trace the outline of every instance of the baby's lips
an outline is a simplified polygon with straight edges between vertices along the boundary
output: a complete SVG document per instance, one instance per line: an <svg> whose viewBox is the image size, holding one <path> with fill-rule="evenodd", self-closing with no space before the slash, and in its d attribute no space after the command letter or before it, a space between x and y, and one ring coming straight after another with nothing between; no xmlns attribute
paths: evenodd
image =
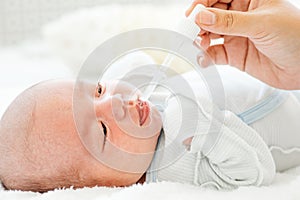
<svg viewBox="0 0 300 200"><path fill-rule="evenodd" d="M150 112L150 108L148 103L145 101L143 101L139 99L138 102L137 107L139 115L140 121L140 126L144 125L148 117Z"/></svg>

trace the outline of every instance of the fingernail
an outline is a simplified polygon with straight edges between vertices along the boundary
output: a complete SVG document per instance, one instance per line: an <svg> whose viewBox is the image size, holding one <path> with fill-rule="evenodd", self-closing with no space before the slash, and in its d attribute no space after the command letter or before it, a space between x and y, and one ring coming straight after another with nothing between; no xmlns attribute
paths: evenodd
<svg viewBox="0 0 300 200"><path fill-rule="evenodd" d="M207 10L204 10L199 13L197 18L199 23L202 24L209 25L211 25L215 24L216 20L216 15L213 13Z"/></svg>
<svg viewBox="0 0 300 200"><path fill-rule="evenodd" d="M203 64L204 60L204 56L202 54L198 54L197 57L197 61L199 66L203 68L205 68L205 66Z"/></svg>
<svg viewBox="0 0 300 200"><path fill-rule="evenodd" d="M201 53L201 52L197 55L197 59L198 65L202 68L206 68L213 65L213 64L209 58L205 53Z"/></svg>
<svg viewBox="0 0 300 200"><path fill-rule="evenodd" d="M196 45L199 45L197 46L201 47L201 44L202 38L198 36L195 40L194 43L195 41Z"/></svg>

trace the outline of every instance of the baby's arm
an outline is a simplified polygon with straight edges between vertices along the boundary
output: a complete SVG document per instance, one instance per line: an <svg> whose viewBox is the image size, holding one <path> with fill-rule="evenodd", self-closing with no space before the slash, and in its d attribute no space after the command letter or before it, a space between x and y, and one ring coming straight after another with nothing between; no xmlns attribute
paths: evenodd
<svg viewBox="0 0 300 200"><path fill-rule="evenodd" d="M234 114L229 111L225 111L224 116L224 123L222 120L221 123L220 130L217 130L216 139L214 139L214 134L209 133L206 137L204 134L194 136L191 145L190 151L194 153L201 153L207 158L203 160L203 162L207 161L209 166L208 170L212 170L215 175L215 183L217 183L220 188L233 189L239 186L248 186L252 185L257 186L270 184L274 178L275 172L275 166L270 152L267 146L258 134L250 127L244 123Z"/></svg>

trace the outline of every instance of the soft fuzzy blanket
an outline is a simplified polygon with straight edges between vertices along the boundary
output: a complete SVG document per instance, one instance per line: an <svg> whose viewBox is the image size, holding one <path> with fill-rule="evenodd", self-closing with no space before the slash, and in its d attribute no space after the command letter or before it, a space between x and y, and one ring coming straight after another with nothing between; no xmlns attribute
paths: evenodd
<svg viewBox="0 0 300 200"><path fill-rule="evenodd" d="M233 191L218 191L201 189L198 187L183 184L166 182L146 184L142 185L134 185L130 187L122 188L110 188L100 187L77 189L78 190L70 189L63 189L52 191L42 194L29 192L13 191L8 191L0 190L0 200L7 200L15 199L20 200L37 200L60 199L65 199L80 200L84 199L95 200L113 200L118 199L127 200L125 199L133 200L162 199L166 200L185 199L194 200L192 199L219 200L254 200L300 200L300 167L281 173L277 173L274 183L270 186L264 187L243 187Z"/></svg>

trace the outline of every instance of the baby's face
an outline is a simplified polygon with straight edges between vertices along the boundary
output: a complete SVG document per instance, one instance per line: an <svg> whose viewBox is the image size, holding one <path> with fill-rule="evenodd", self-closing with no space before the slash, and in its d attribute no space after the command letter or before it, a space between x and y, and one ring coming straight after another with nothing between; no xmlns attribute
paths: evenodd
<svg viewBox="0 0 300 200"><path fill-rule="evenodd" d="M140 99L140 92L132 86L123 82L113 81L94 84L82 82L75 86L75 82L55 80L41 84L38 88L44 88L49 95L40 95L36 100L35 110L33 115L35 123L33 130L41 132L50 133L47 140L52 140L51 137L58 141L61 137L61 142L53 142L54 148L61 156L58 160L64 158L76 160L78 158L83 161L79 168L85 176L89 176L95 179L100 179L102 184L108 186L116 186L129 185L137 182L147 169L152 159L162 124L161 118L159 112L149 103ZM74 156L65 154L75 154ZM72 160L67 161L72 163Z"/></svg>

